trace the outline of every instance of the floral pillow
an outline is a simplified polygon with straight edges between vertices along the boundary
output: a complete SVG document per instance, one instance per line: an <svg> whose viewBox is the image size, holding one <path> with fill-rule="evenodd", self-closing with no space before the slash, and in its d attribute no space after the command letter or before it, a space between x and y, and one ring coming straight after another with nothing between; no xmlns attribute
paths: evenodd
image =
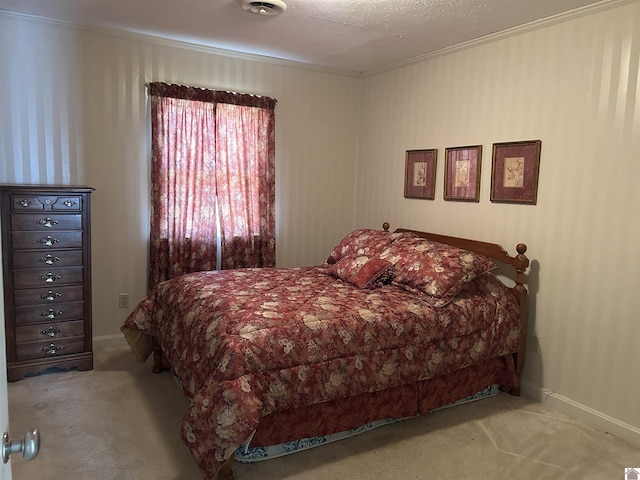
<svg viewBox="0 0 640 480"><path fill-rule="evenodd" d="M351 257L366 256L370 258L378 257L380 252L392 243L393 239L399 234L393 234L387 231L371 229L360 229L352 232L345 237L334 247L326 261L329 264L333 264L344 257Z"/></svg>
<svg viewBox="0 0 640 480"><path fill-rule="evenodd" d="M383 284L390 283L393 275L393 267L391 263L385 260L379 259L370 259L364 255L359 257L343 257L334 264L329 267L329 273L333 276L344 281L352 284L359 288L374 288Z"/></svg>
<svg viewBox="0 0 640 480"><path fill-rule="evenodd" d="M412 234L408 234L402 238L398 239L381 253L379 257L392 263L394 267L394 274L393 283L408 291L422 295L431 304L436 307L441 307L450 303L464 286L482 273L495 269L497 266L487 258L472 252L422 238Z"/></svg>

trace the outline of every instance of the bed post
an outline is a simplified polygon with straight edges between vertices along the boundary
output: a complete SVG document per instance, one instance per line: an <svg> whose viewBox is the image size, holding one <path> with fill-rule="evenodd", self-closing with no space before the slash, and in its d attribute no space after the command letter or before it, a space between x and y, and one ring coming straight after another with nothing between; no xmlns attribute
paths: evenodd
<svg viewBox="0 0 640 480"><path fill-rule="evenodd" d="M518 301L520 310L520 340L518 352L514 354L515 359L517 379L518 385L510 393L516 396L520 396L520 387L522 371L524 367L526 352L527 341L528 303L528 291L524 285L526 282L525 272L529 265L529 260L525 254L527 247L525 244L521 243L515 247L518 254L516 258L520 263L516 268L515 285L512 290Z"/></svg>
<svg viewBox="0 0 640 480"><path fill-rule="evenodd" d="M161 373L165 370L162 367L162 351L160 346L155 337L152 337L153 357L153 363L154 361L152 372L155 373Z"/></svg>
<svg viewBox="0 0 640 480"><path fill-rule="evenodd" d="M224 463L219 472L216 480L234 480L233 469L233 463L234 459L233 455Z"/></svg>

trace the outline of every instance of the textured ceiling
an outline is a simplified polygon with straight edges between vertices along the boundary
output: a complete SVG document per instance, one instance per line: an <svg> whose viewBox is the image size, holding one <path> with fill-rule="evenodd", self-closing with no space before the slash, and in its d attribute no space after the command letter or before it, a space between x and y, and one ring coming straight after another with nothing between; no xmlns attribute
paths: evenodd
<svg viewBox="0 0 640 480"><path fill-rule="evenodd" d="M514 27L591 5L618 4L619 0L293 0L286 0L289 8L278 16L261 16L252 14L242 9L242 0L0 0L0 10L44 17L82 25L103 27L153 35L159 37L244 53L248 53L359 72L371 71Z"/></svg>

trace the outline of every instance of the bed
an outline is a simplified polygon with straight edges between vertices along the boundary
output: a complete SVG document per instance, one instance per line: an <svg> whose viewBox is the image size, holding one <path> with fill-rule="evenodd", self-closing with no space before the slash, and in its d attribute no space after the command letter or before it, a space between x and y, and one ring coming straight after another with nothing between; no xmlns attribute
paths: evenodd
<svg viewBox="0 0 640 480"><path fill-rule="evenodd" d="M422 415L480 392L492 385L519 395L520 375L524 364L527 315L526 244L517 244L515 257L496 244L403 229L390 232L386 222L382 230L360 229L350 233L335 246L324 264L309 267L244 269L192 273L158 284L127 318L121 328L134 354L143 363L153 353L155 373L169 367L191 402L181 424L181 434L206 480L233 478L232 461L239 447L269 445L343 432L378 421Z"/></svg>

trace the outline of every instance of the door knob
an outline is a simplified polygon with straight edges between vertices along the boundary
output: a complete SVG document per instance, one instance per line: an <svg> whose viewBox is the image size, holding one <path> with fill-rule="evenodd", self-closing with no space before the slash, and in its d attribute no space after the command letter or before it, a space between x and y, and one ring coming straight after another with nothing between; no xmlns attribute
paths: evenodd
<svg viewBox="0 0 640 480"><path fill-rule="evenodd" d="M4 432L2 439L2 461L6 464L9 460L9 456L14 453L22 452L23 459L32 460L38 455L40 447L40 434L37 428L30 431L26 432L23 440L19 441L11 441L7 432Z"/></svg>

